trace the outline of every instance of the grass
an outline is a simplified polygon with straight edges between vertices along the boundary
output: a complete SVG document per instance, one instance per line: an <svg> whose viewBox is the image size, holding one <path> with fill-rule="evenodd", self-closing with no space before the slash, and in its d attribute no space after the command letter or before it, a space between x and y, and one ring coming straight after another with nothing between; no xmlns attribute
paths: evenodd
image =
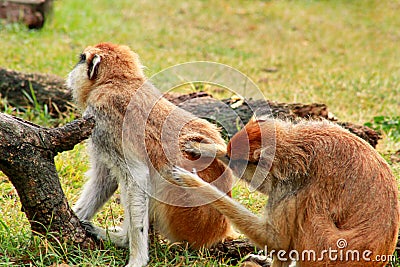
<svg viewBox="0 0 400 267"><path fill-rule="evenodd" d="M268 99L284 102L321 102L327 104L331 112L341 120L361 124L368 123L383 130L383 138L378 148L382 154L390 154L400 149L400 141L394 138L399 127L388 126L386 122L398 120L400 105L400 18L397 11L400 7L399 1L378 0L350 1L341 0L327 1L322 0L270 1L177 1L173 4L162 0L144 1L69 0L55 2L53 15L41 31L29 31L19 24L10 25L0 24L0 66L26 72L52 73L65 77L77 61L77 56L85 46L104 41L127 44L139 54L149 76L175 64L198 60L209 60L229 65L244 73L256 83ZM0 176L0 213L4 214L0 220L0 265L10 266L48 266L54 263L66 263L79 266L122 266L126 259L126 251L117 249L110 245L103 250L85 252L78 249L60 246L55 247L44 238L32 237L14 189L4 176ZM222 262L207 255L207 251L189 252L180 245L152 244L151 266L229 266L228 262ZM72 151L60 154L56 162L63 188L72 204L77 198L87 166L85 145L79 145ZM32 97L32 107L27 109L7 107L3 111L18 115L43 125L51 125L55 122L46 112L46 108L37 105ZM266 200L258 195L249 194L245 188L237 187L234 196L257 212ZM101 225L113 217L116 224L121 218L121 211L116 198L95 219ZM391 163L394 173L400 180L400 163ZM387 132L382 128L390 127Z"/></svg>

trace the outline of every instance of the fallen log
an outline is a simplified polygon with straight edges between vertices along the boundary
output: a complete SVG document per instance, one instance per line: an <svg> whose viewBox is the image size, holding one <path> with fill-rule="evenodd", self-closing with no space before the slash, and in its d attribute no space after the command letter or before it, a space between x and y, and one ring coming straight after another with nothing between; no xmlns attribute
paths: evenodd
<svg viewBox="0 0 400 267"><path fill-rule="evenodd" d="M35 103L31 103L32 98L36 99L37 103L41 105L47 105L50 113L56 117L65 112L76 112L73 104L71 101L72 96L68 89L65 86L65 79L51 74L46 74L26 73L0 68L0 97L6 100L10 105L20 107L30 106Z"/></svg>
<svg viewBox="0 0 400 267"><path fill-rule="evenodd" d="M246 258L245 262L256 262L259 266L264 267L271 266L271 260L265 257L259 258L251 255L257 255L261 252L262 253L264 252L258 249L247 239L237 239L235 240L226 240L223 242L216 244L214 247L209 249L209 254L217 258L227 259L231 259L231 264L238 264L241 259ZM245 264L240 266L246 266Z"/></svg>
<svg viewBox="0 0 400 267"><path fill-rule="evenodd" d="M165 95L166 98L180 107L194 114L199 117L207 119L221 126L224 137L228 139L238 131L250 119L254 112L260 115L269 114L276 118L287 120L295 121L300 118L305 119L325 119L335 122L366 141L375 148L380 138L379 133L369 127L346 122L340 122L328 111L328 107L324 104L312 103L313 104L290 103L280 103L268 100L246 100L237 104L237 102L242 100L232 99L217 100L208 95L201 92L199 93L193 93L192 96L185 95L181 96L174 95Z"/></svg>
<svg viewBox="0 0 400 267"><path fill-rule="evenodd" d="M227 139L237 132L239 128L249 120L255 111L261 114L266 113L272 114L275 118L294 120L298 118L313 119L326 119L336 122L353 133L364 139L375 148L380 138L378 133L368 127L347 122L340 122L328 111L328 107L324 104L312 103L313 104L290 103L280 103L268 100L257 100L247 99L242 103L236 99L225 99L221 101L204 92L198 92L184 95L175 93L166 93L165 97L182 108L198 116L220 124L224 130L223 133ZM32 104L27 96L33 93L37 102L41 105L47 105L50 113L57 117L66 112L75 112L79 116L71 100L71 93L65 86L65 80L55 75L43 74L28 74L0 68L0 97L6 99L9 104L16 106L24 106Z"/></svg>
<svg viewBox="0 0 400 267"><path fill-rule="evenodd" d="M29 221L33 233L39 234L56 237L71 243L78 244L83 247L94 247L95 242L86 232L79 220L69 206L61 187L54 162L54 157L60 152L72 149L76 143L77 144L89 136L94 125L94 119L82 119L74 121L62 127L51 129L42 127L21 119L0 113L0 169L10 180L18 194L24 211Z"/></svg>
<svg viewBox="0 0 400 267"><path fill-rule="evenodd" d="M20 22L26 25L30 29L38 29L42 28L44 24L51 7L53 0L0 0L0 19L6 20L6 23L13 23Z"/></svg>

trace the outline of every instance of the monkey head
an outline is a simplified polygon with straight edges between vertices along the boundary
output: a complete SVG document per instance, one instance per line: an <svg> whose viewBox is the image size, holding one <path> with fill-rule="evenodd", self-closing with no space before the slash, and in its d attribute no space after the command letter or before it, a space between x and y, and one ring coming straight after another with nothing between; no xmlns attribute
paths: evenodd
<svg viewBox="0 0 400 267"><path fill-rule="evenodd" d="M227 155L229 159L229 167L234 171L235 175L243 179L252 184L256 181L259 184L263 183L266 176L271 167L275 152L275 142L276 132L275 123L273 119L253 116L247 124L237 133L232 137L227 147Z"/></svg>
<svg viewBox="0 0 400 267"><path fill-rule="evenodd" d="M87 105L87 100L91 92L95 89L104 84L114 84L118 88L118 82L122 82L126 83L133 80L138 79L144 80L145 77L142 68L138 55L132 51L128 46L122 46L109 43L101 43L95 46L88 46L80 55L79 62L69 74L67 80L67 87L72 90L73 96L78 105L83 109L85 109Z"/></svg>

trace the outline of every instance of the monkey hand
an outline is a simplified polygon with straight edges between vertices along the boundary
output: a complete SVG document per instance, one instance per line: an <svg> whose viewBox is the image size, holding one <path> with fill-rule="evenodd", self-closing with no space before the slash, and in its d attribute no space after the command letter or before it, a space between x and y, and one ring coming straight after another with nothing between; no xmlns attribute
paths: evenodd
<svg viewBox="0 0 400 267"><path fill-rule="evenodd" d="M208 143L203 142L205 141L200 142L189 140L184 145L184 146L183 150L188 153L192 154L196 156L209 157L213 158L218 157L216 158L224 157L226 154L226 147L223 145L216 144L212 142Z"/></svg>
<svg viewBox="0 0 400 267"><path fill-rule="evenodd" d="M92 237L96 239L98 239L97 230L95 226L89 221L80 221L81 224L86 231L90 237Z"/></svg>
<svg viewBox="0 0 400 267"><path fill-rule="evenodd" d="M188 171L180 167L176 166L175 165L172 171L172 175L170 178L173 183L181 186L190 187L200 187L209 184L204 181L196 174L194 169L194 173Z"/></svg>

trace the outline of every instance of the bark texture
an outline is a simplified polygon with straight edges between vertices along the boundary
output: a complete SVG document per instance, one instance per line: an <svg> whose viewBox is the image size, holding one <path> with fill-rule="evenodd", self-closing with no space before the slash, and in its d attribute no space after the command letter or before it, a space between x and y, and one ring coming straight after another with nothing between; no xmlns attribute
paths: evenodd
<svg viewBox="0 0 400 267"><path fill-rule="evenodd" d="M13 106L23 106L32 105L32 104L27 96L32 97L32 90L37 102L41 105L47 105L50 113L54 116L58 116L62 113L69 111L70 112L76 112L73 104L72 103L72 97L70 92L65 86L65 80L55 75L47 74L26 73L0 68L0 97L4 99Z"/></svg>
<svg viewBox="0 0 400 267"><path fill-rule="evenodd" d="M19 22L23 23L30 29L38 29L42 28L44 24L48 14L51 8L53 0L0 0L0 19L4 19L8 23L12 23Z"/></svg>
<svg viewBox="0 0 400 267"><path fill-rule="evenodd" d="M46 234L50 232L55 233L63 239L85 247L92 247L95 243L86 233L79 220L70 208L61 187L54 162L55 155L59 152L72 149L75 145L88 137L94 125L94 119L82 119L74 121L62 127L52 129L44 128L21 119L0 113L0 169L11 181L18 193L24 211L30 223L33 233Z"/></svg>

